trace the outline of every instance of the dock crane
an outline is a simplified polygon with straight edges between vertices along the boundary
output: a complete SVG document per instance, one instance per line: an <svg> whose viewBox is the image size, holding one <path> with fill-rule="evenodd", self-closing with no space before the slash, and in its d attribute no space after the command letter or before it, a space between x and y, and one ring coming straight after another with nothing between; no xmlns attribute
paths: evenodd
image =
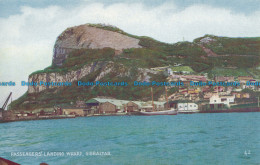
<svg viewBox="0 0 260 165"><path fill-rule="evenodd" d="M11 98L12 93L11 91L5 102L3 106L2 107L1 109L0 107L0 111L4 111L8 103L10 98Z"/></svg>

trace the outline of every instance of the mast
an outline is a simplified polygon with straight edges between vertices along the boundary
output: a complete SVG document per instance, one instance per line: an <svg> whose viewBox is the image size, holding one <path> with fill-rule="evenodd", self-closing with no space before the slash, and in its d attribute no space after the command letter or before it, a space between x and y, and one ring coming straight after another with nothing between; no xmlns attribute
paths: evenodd
<svg viewBox="0 0 260 165"><path fill-rule="evenodd" d="M257 107L259 107L259 97L257 97Z"/></svg>
<svg viewBox="0 0 260 165"><path fill-rule="evenodd" d="M151 86L151 90L152 100L152 107L153 109L152 109L154 113L154 106L153 95L153 88Z"/></svg>
<svg viewBox="0 0 260 165"><path fill-rule="evenodd" d="M169 109L169 105L167 93L167 87L165 85L165 87L166 97L165 95L166 99L166 109Z"/></svg>

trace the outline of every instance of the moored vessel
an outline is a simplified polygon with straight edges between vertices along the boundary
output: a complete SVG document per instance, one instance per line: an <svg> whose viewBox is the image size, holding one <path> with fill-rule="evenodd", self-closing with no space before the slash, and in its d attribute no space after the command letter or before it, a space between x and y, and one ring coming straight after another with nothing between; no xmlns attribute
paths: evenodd
<svg viewBox="0 0 260 165"><path fill-rule="evenodd" d="M171 110L157 111L151 112L147 112L141 111L140 113L143 115L177 115L177 111L174 109L169 109Z"/></svg>
<svg viewBox="0 0 260 165"><path fill-rule="evenodd" d="M167 88L165 87L166 94L165 98L166 98L167 105L165 110L159 111L154 111L154 107L153 94L153 89L151 88L152 101L153 111L145 112L147 111L140 111L140 114L143 115L149 115L147 116L156 115L177 115L178 111L177 113L177 110L176 110L172 108L173 109L167 109L169 108L168 101L167 92Z"/></svg>

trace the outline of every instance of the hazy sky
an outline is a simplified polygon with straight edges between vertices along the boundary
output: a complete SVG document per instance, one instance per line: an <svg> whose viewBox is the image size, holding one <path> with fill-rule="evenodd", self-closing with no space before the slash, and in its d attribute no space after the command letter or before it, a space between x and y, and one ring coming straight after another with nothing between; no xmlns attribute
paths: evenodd
<svg viewBox="0 0 260 165"><path fill-rule="evenodd" d="M43 69L51 64L53 46L58 35L68 27L88 23L105 23L117 26L127 32L136 35L144 35L149 36L161 41L172 43L180 41L184 38L189 41L206 34L233 37L251 37L260 36L260 0L181 0L165 1L145 0L141 1L135 0L127 1L111 0L107 1L103 0L81 0L79 1L73 0L0 0L0 81L15 81L18 86L9 88L5 87L0 87L0 107L10 91L14 91L14 98L16 98L25 92L27 87L20 87L20 81L27 81L29 74L37 70Z"/></svg>

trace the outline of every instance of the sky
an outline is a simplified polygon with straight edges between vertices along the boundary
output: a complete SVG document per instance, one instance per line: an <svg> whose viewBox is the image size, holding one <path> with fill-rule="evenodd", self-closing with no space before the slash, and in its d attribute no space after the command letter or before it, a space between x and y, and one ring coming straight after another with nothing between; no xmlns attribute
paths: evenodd
<svg viewBox="0 0 260 165"><path fill-rule="evenodd" d="M196 38L209 34L231 37L260 37L260 0L166 0L162 1L150 0L126 0L122 1L116 0L51 0L0 0L0 82L7 82L12 81L18 84L14 87L0 87L0 108L11 90L13 93L13 100L25 93L28 87L21 87L20 82L28 80L28 75L34 71L41 70L51 65L53 50L53 46L58 35L68 27L74 26L87 23L101 23L110 24L118 27L126 32L136 35L145 36L149 36L162 42L173 43L184 40L191 41Z"/></svg>

